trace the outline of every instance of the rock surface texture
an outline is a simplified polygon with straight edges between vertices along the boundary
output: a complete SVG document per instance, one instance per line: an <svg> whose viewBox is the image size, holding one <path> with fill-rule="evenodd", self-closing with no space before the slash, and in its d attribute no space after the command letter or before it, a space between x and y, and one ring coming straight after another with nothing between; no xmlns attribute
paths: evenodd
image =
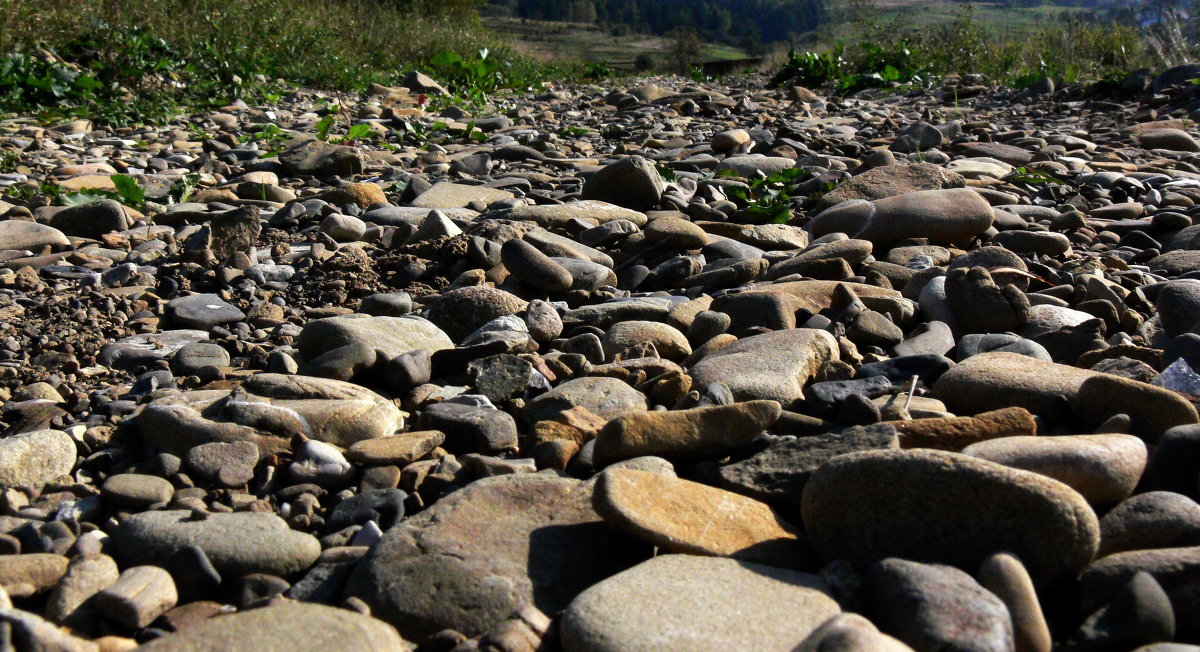
<svg viewBox="0 0 1200 652"><path fill-rule="evenodd" d="M418 650L431 652L844 651L1116 652L1200 649L1200 180L1196 65L1157 76L1142 71L1122 85L1040 84L1018 92L971 74L843 95L746 74L701 83L661 76L492 94L492 105L458 106L437 80L412 70L403 86L342 95L331 127L330 94L299 88L256 106L242 101L157 126L43 125L32 116L0 115L0 594L0 650ZM71 189L108 187L119 170L145 193L78 197Z"/></svg>

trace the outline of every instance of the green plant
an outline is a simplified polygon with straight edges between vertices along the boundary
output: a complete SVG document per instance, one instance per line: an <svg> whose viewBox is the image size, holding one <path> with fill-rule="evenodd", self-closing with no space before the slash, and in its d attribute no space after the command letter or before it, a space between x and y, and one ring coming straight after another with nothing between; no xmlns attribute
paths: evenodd
<svg viewBox="0 0 1200 652"><path fill-rule="evenodd" d="M199 183L201 176L193 173L185 175L171 186L169 196L173 203L186 203L192 196Z"/></svg>
<svg viewBox="0 0 1200 652"><path fill-rule="evenodd" d="M0 172L5 173L15 172L22 159L18 153L11 150L4 150L2 154L0 154Z"/></svg>
<svg viewBox="0 0 1200 652"><path fill-rule="evenodd" d="M434 55L429 62L434 69L444 75L455 93L461 95L468 100L485 101L494 93L505 85L504 64L491 57L489 48L481 48L473 57L465 58L456 53L447 51Z"/></svg>
<svg viewBox="0 0 1200 652"><path fill-rule="evenodd" d="M114 174L109 177L116 189L116 193L119 197L121 202L131 207L138 208L144 204L145 200L145 190L130 176L122 174Z"/></svg>
<svg viewBox="0 0 1200 652"><path fill-rule="evenodd" d="M359 123L350 127L345 137L341 139L341 142L354 141L368 139L374 134L369 124L363 123Z"/></svg>
<svg viewBox="0 0 1200 652"><path fill-rule="evenodd" d="M731 199L745 204L744 210L751 216L755 216L765 223L785 223L791 219L792 198L790 194L798 183L811 177L813 172L804 168L797 167L783 170L768 176L760 172L758 178L750 180L747 188L736 186L725 188L726 195ZM736 172L726 171L720 176L736 176Z"/></svg>
<svg viewBox="0 0 1200 652"><path fill-rule="evenodd" d="M1009 174L1005 177L1005 181L1012 183L1043 184L1051 184L1060 185L1068 183L1045 170L1036 168L1017 167Z"/></svg>

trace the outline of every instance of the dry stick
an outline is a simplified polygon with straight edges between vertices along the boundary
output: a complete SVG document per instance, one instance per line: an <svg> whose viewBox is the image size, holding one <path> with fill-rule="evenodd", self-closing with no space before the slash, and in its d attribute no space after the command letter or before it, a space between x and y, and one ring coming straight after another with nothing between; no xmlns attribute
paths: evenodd
<svg viewBox="0 0 1200 652"><path fill-rule="evenodd" d="M910 403L912 398L915 391L918 380L918 375L914 374L911 379L907 397L904 406L904 410L907 412Z"/></svg>

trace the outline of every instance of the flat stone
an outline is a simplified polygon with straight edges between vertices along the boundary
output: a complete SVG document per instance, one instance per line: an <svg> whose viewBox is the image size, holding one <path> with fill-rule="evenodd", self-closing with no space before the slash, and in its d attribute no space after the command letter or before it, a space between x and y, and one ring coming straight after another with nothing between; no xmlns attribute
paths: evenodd
<svg viewBox="0 0 1200 652"><path fill-rule="evenodd" d="M1132 431L1152 443L1157 442L1163 433L1173 427L1193 424L1200 420L1194 405L1177 392L1134 380L1106 374L1097 374L1085 380L1071 400L1072 410L1084 424L1095 426L1112 415L1120 413L1128 414L1132 419Z"/></svg>
<svg viewBox="0 0 1200 652"><path fill-rule="evenodd" d="M1147 448L1142 440L1131 435L1113 434L1042 437L1027 436L999 438L973 444L962 450L963 454L1051 477L1073 488L1093 505L1109 505L1120 501L1131 495L1141 476L1147 460Z"/></svg>
<svg viewBox="0 0 1200 652"><path fill-rule="evenodd" d="M174 324L182 328L209 331L214 327L243 320L247 316L242 311L214 294L195 294L173 299L166 304L167 312Z"/></svg>
<svg viewBox="0 0 1200 652"><path fill-rule="evenodd" d="M567 381L531 400L525 408L523 415L530 423L552 418L562 412L575 407L583 407L607 420L612 419L627 413L644 411L647 407L646 396L616 378L598 377L582 377Z"/></svg>
<svg viewBox="0 0 1200 652"><path fill-rule="evenodd" d="M68 567L69 559L62 555L46 553L27 553L29 554L0 555L0 588L12 596L26 597L38 594L51 589L65 574Z"/></svg>
<svg viewBox="0 0 1200 652"><path fill-rule="evenodd" d="M564 652L656 652L664 649L714 652L741 649L769 652L786 652L792 650L823 622L841 611L817 576L739 560L683 555L661 555L593 586L574 600L561 618L561 636Z"/></svg>
<svg viewBox="0 0 1200 652"><path fill-rule="evenodd" d="M420 459L445 441L445 434L435 430L411 432L357 442L347 449L346 456L350 461L365 465L382 465L393 464L401 466Z"/></svg>
<svg viewBox="0 0 1200 652"><path fill-rule="evenodd" d="M874 168L852 177L821 197L816 206L817 210L823 210L844 201L855 199L871 201L916 191L945 189L964 186L964 179L960 175L945 168L927 163L919 163L908 165L893 165Z"/></svg>
<svg viewBox="0 0 1200 652"><path fill-rule="evenodd" d="M488 213L489 217L500 219L534 222L546 228L561 228L573 220L581 220L598 224L621 220L627 220L640 227L647 225L647 218L644 213L598 200L582 200L553 205L522 206L495 213Z"/></svg>
<svg viewBox="0 0 1200 652"><path fill-rule="evenodd" d="M390 529L353 572L345 595L360 598L370 606L373 614L397 627L403 635L416 641L448 627L474 637L508 617L517 607L530 602L544 613L554 613L566 607L582 590L627 567L644 554L644 549L604 522L592 507L592 485L581 481L538 474L515 474L481 479L438 500L432 507Z"/></svg>
<svg viewBox="0 0 1200 652"><path fill-rule="evenodd" d="M602 339L605 355L609 359L629 347L648 342L653 344L660 356L672 361L679 362L691 354L692 350L685 335L677 329L661 322L630 320L617 323L609 328Z"/></svg>
<svg viewBox="0 0 1200 652"><path fill-rule="evenodd" d="M287 174L294 176L309 176L324 177L337 176L348 177L364 170L364 160L357 148L343 145L336 145L312 139L291 143L279 155L279 160Z"/></svg>
<svg viewBox="0 0 1200 652"><path fill-rule="evenodd" d="M403 423L403 415L390 401L366 388L337 380L278 374L257 374L233 391L194 391L157 399L145 407L138 419L138 431L147 446L182 456L194 446L211 442L249 441L256 444L264 455L290 450L290 440L296 434L344 447L363 440L393 434Z"/></svg>
<svg viewBox="0 0 1200 652"><path fill-rule="evenodd" d="M1086 380L1099 374L1075 367L1038 360L1027 356L1005 352L989 352L970 357L942 375L933 386L933 396L941 400L956 414L973 414L1015 406L1024 408L1036 415L1059 421L1068 417L1070 402L1078 393Z"/></svg>
<svg viewBox="0 0 1200 652"><path fill-rule="evenodd" d="M892 423L848 428L844 431L781 441L746 459L722 466L719 471L722 487L774 504L783 503L798 509L804 488L812 474L827 461L839 455L866 450L899 448L897 432Z"/></svg>
<svg viewBox="0 0 1200 652"><path fill-rule="evenodd" d="M139 334L105 344L96 359L100 364L122 370L133 370L140 366L147 366L158 360L168 359L189 344L209 341L208 331L200 330L177 329L158 333Z"/></svg>
<svg viewBox="0 0 1200 652"><path fill-rule="evenodd" d="M261 652L265 650L353 650L357 652L404 652L413 650L415 646L401 638L394 628L379 620L348 610L321 605L296 602L256 609L209 619L185 628L178 632L152 640L139 648L139 652L212 652L219 649L228 652Z"/></svg>
<svg viewBox="0 0 1200 652"><path fill-rule="evenodd" d="M973 572L985 558L996 552L1010 552L1024 561L1036 583L1043 586L1074 575L1093 559L1099 543L1098 519L1083 497L1068 487L1047 477L958 454L931 450L854 452L831 460L818 469L809 480L803 495L804 524L813 547L827 559L846 559L862 567L885 557L899 557L916 561L947 564ZM927 532L939 532L937 539L926 536Z"/></svg>
<svg viewBox="0 0 1200 652"><path fill-rule="evenodd" d="M0 250L31 250L36 251L46 246L63 246L71 244L64 233L53 227L35 222L9 219L4 221L0 221Z"/></svg>
<svg viewBox="0 0 1200 652"><path fill-rule="evenodd" d="M174 493L174 487L170 482L163 478L155 476L135 473L124 473L110 476L102 486L102 496L115 504L128 507L144 509L155 504L169 502Z"/></svg>
<svg viewBox="0 0 1200 652"><path fill-rule="evenodd" d="M1005 437L1027 436L1031 437L1037 434L1037 425L1034 417L1026 408L1014 407L980 413L973 417L936 417L897 421L893 423L900 435L900 447L905 448L920 448L959 451L973 444Z"/></svg>
<svg viewBox="0 0 1200 652"><path fill-rule="evenodd" d="M799 567L811 560L796 527L785 521L765 503L723 490L657 473L624 469L609 469L598 476L593 502L596 511L608 522L668 552L737 558L788 567Z"/></svg>
<svg viewBox="0 0 1200 652"><path fill-rule="evenodd" d="M813 235L817 237L839 231L846 233L852 237L871 241L882 252L905 238L927 238L931 244L953 244L964 245L990 227L994 219L992 207L977 193L967 187L941 190L926 190L889 197L872 202L851 201L830 208L817 215L809 225Z"/></svg>
<svg viewBox="0 0 1200 652"><path fill-rule="evenodd" d="M460 184L444 181L435 184L429 189L414 199L411 205L415 207L429 209L453 209L464 208L476 201L488 204L515 197L511 192L482 186Z"/></svg>
<svg viewBox="0 0 1200 652"><path fill-rule="evenodd" d="M398 317L353 314L314 320L307 323L296 340L296 347L304 358L310 360L334 349L353 344L362 344L385 353L391 358L413 350L422 349L430 353L453 347L453 343L446 333L429 321L420 317L407 315Z"/></svg>
<svg viewBox="0 0 1200 652"><path fill-rule="evenodd" d="M766 399L778 401L786 409L804 398L804 387L824 362L839 360L839 349L835 339L827 331L811 329L791 329L761 334L742 339L707 355L688 370L695 383L702 386L712 383L724 383L739 401Z"/></svg>
<svg viewBox="0 0 1200 652"><path fill-rule="evenodd" d="M597 464L605 464L635 457L651 455L672 458L719 458L738 448L747 444L778 420L781 410L777 402L766 400L756 400L721 406L702 407L684 410L630 412L614 418L598 433L593 455Z"/></svg>
<svg viewBox="0 0 1200 652"><path fill-rule="evenodd" d="M723 159L718 165L717 170L731 170L741 177L753 178L760 172L767 176L773 175L796 166L796 160L782 157L770 157L758 155L750 156L733 156Z"/></svg>
<svg viewBox="0 0 1200 652"><path fill-rule="evenodd" d="M118 559L125 565L164 565L177 550L189 546L199 546L222 577L237 577L251 573L266 573L285 577L304 570L315 562L321 551L320 543L311 535L291 530L283 520L274 514L257 512L211 513L202 519L195 519L190 511L169 510L145 512L129 515L112 533Z"/></svg>

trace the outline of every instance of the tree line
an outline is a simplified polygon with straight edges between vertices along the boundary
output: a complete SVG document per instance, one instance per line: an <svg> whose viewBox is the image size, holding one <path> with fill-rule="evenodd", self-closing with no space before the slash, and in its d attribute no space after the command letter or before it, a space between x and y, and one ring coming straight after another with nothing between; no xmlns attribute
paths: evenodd
<svg viewBox="0 0 1200 652"><path fill-rule="evenodd" d="M679 27L694 29L707 41L737 45L750 52L762 51L766 43L791 40L794 36L814 29L828 18L823 0L488 0L488 10L494 13L527 19L578 22L598 25L616 35L632 33L666 34Z"/></svg>

